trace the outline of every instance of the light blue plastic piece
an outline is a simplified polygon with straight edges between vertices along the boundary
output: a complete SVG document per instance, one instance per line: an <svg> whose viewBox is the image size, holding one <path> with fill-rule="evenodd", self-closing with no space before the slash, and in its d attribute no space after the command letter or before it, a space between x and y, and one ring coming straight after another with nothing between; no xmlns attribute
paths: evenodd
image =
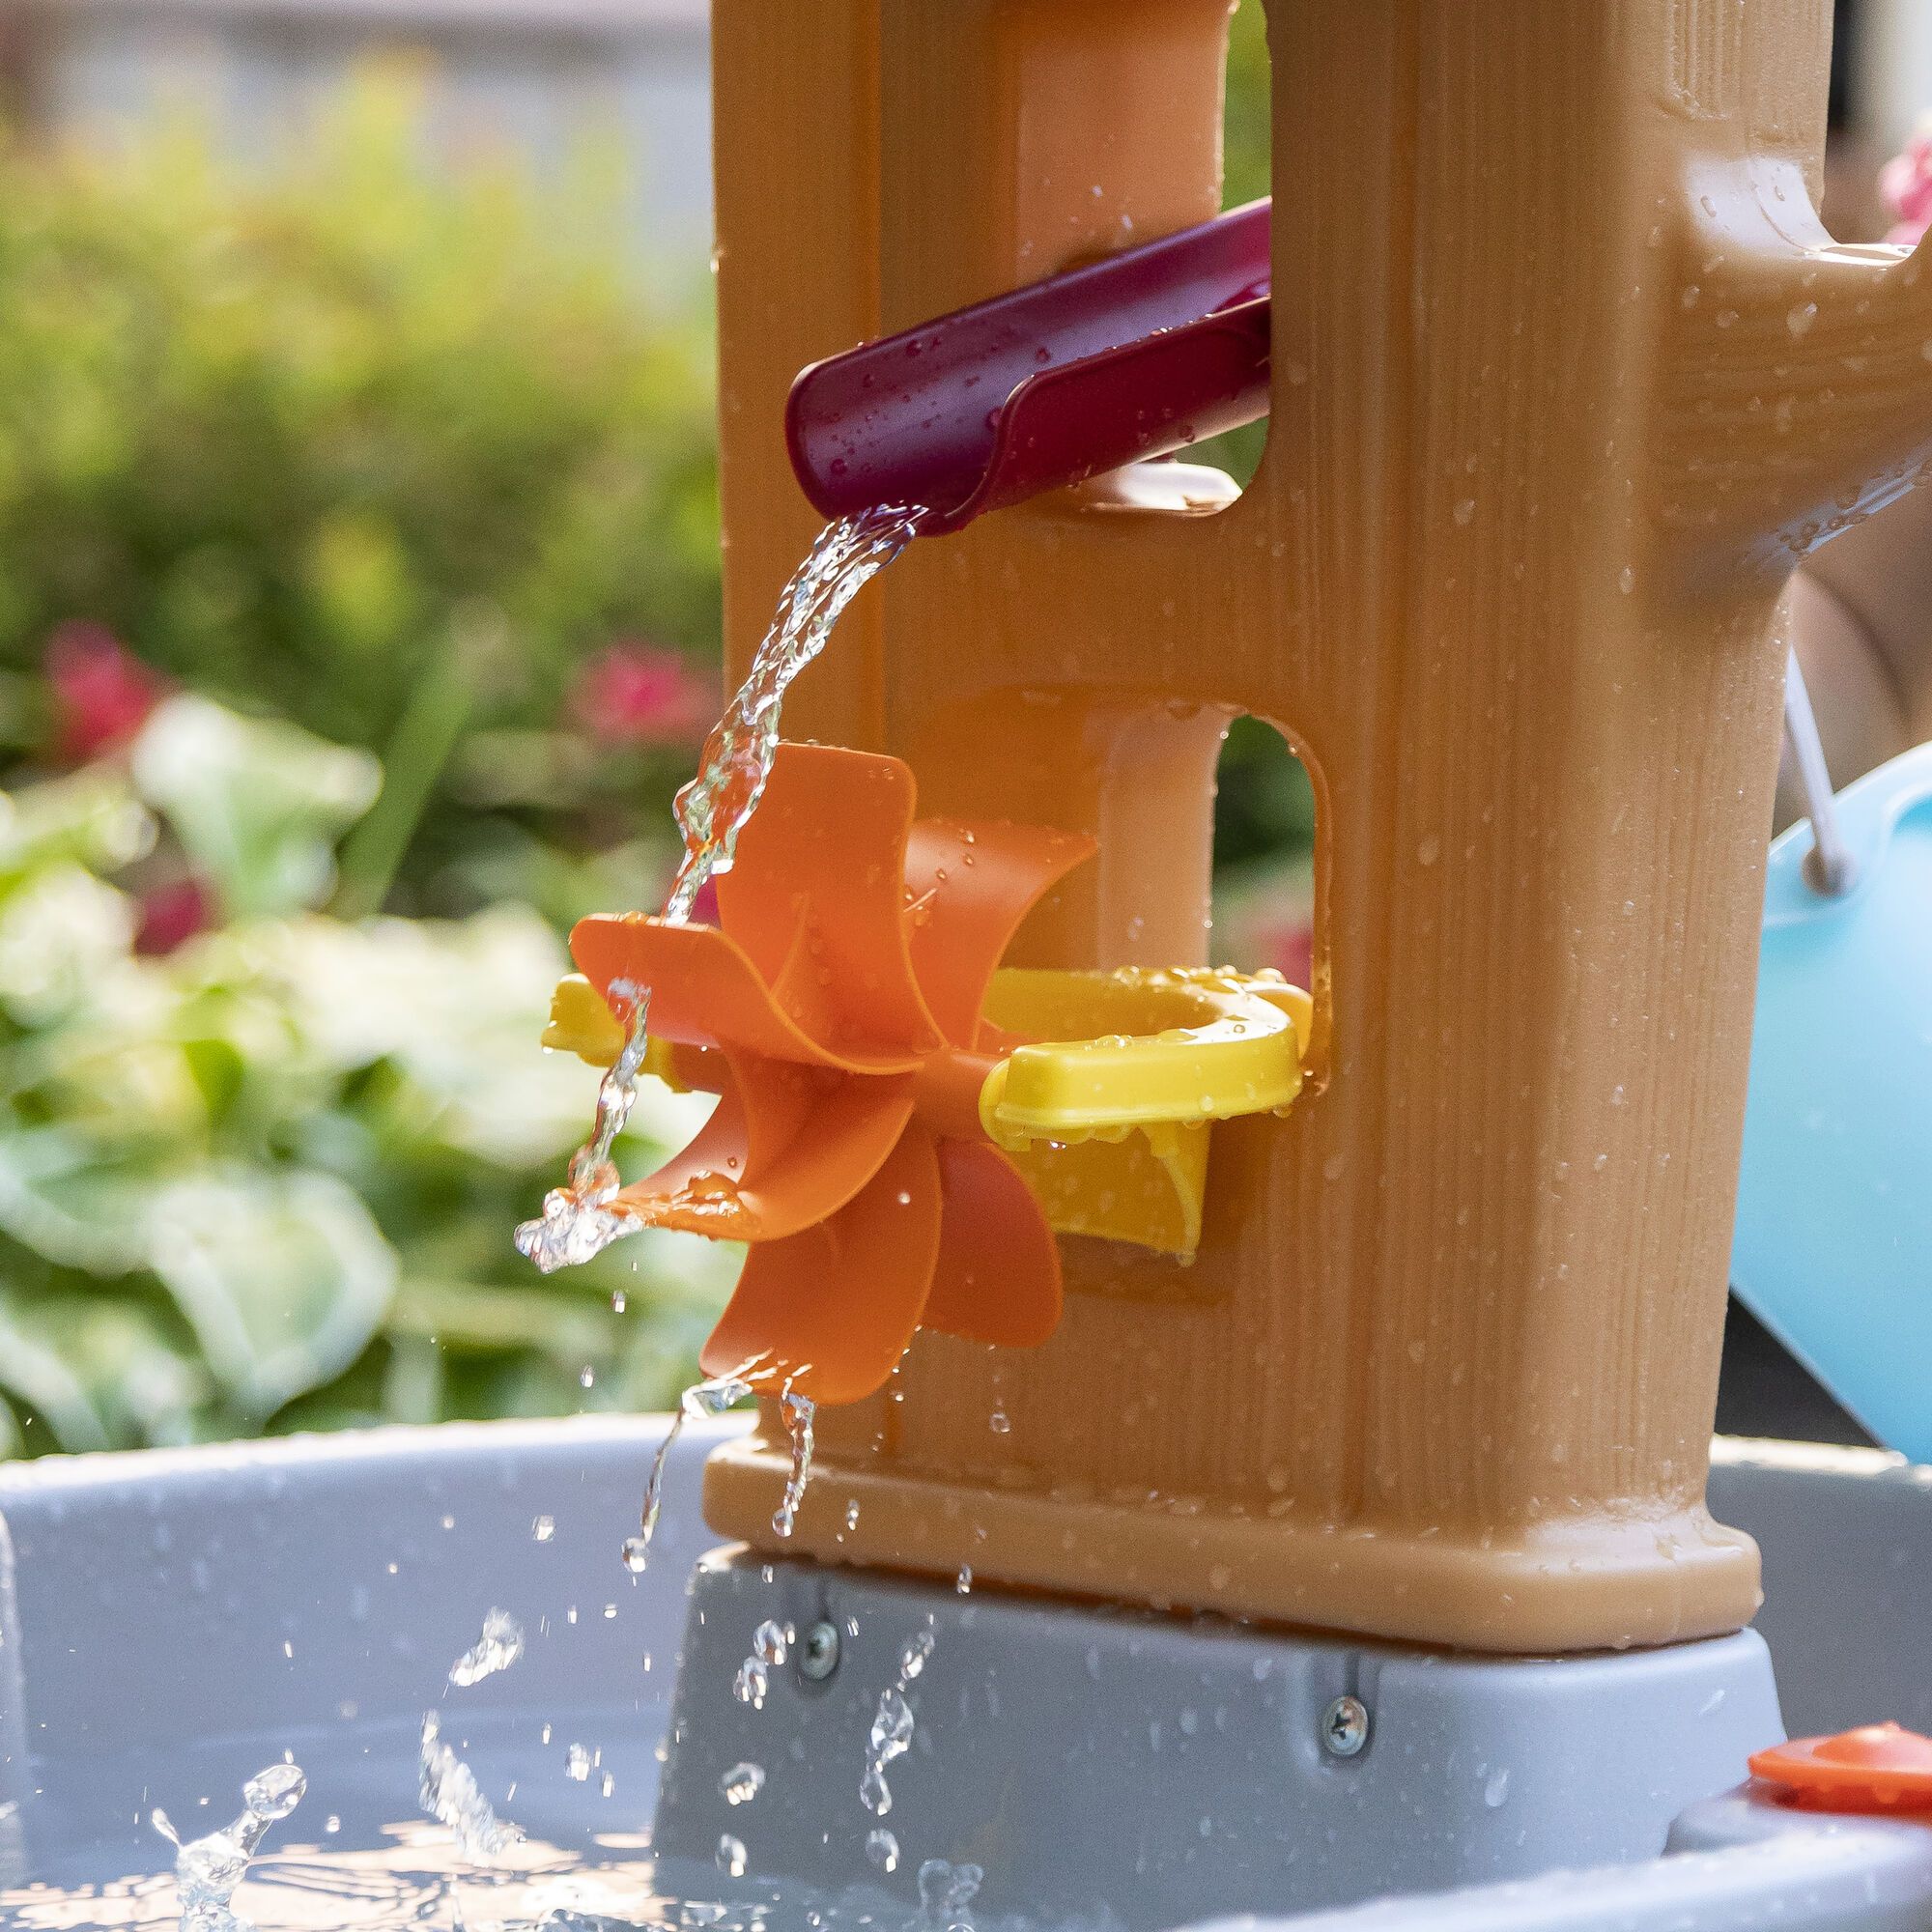
<svg viewBox="0 0 1932 1932"><path fill-rule="evenodd" d="M1838 898L1813 893L1802 873L1813 838L1807 821L1790 828L1770 848L1755 1031L1731 1280L1736 1293L1874 1436L1917 1462L1932 1461L1932 744L1906 753L1853 783L1837 799L1841 833L1859 869L1855 886Z"/></svg>

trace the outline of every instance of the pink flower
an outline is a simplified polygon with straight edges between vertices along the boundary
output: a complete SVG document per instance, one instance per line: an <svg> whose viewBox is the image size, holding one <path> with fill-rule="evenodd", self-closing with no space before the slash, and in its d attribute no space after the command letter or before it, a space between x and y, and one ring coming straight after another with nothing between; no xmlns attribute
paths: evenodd
<svg viewBox="0 0 1932 1932"><path fill-rule="evenodd" d="M1886 238L1891 242L1917 245L1932 223L1932 131L1921 129L1907 145L1904 151L1882 168L1879 183L1881 198L1900 219Z"/></svg>
<svg viewBox="0 0 1932 1932"><path fill-rule="evenodd" d="M570 709L586 729L605 742L639 745L683 745L700 742L719 709L716 691L710 680L696 673L682 653L653 645L626 642L611 645L583 665L571 695Z"/></svg>
<svg viewBox="0 0 1932 1932"><path fill-rule="evenodd" d="M1312 972L1313 929L1303 921L1283 921L1260 925L1254 933L1255 946L1264 964L1279 970L1292 984L1307 989L1310 985Z"/></svg>
<svg viewBox="0 0 1932 1932"><path fill-rule="evenodd" d="M151 890L141 897L134 948L140 954L166 955L215 923L215 900L210 888L198 879L187 877Z"/></svg>
<svg viewBox="0 0 1932 1932"><path fill-rule="evenodd" d="M43 668L54 696L59 754L69 762L81 763L126 745L138 731L166 690L163 680L129 653L104 625L73 620L55 629L43 652Z"/></svg>

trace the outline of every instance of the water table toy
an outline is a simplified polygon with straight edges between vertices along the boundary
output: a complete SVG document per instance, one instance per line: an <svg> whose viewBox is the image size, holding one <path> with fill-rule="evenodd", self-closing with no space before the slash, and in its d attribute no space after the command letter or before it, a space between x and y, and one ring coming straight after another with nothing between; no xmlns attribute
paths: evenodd
<svg viewBox="0 0 1932 1932"><path fill-rule="evenodd" d="M623 1199L638 1218L747 1238L751 1261L708 1359L752 1351L773 1370L753 1431L704 1435L703 1511L727 1547L696 1562L671 1694L628 1673L607 1716L653 1809L650 1859L781 1884L757 1922L871 1874L924 1926L1007 1918L1152 1929L1235 1913L1320 1927L1923 1927L1932 1918L1924 1769L1932 1704L1922 1661L1926 1484L1882 1458L1711 1445L1786 648L1783 582L1810 550L1916 483L1932 450L1932 285L1920 254L1834 244L1815 220L1832 11L1819 0L1286 0L1270 9L1275 197L1218 221L1226 0L715 0L726 655L739 671L823 513L894 501L929 514L793 698L785 749L708 928L588 921L551 1037L609 1061L649 984L656 1070L722 1096L699 1143ZM86 1734L126 1619L81 1560L67 1613L34 1597L62 1521L118 1555L165 1514L142 1605L220 1704L239 1650L215 1611L178 1615L173 1549L207 1563L193 1483L257 1514L260 1545L328 1600L371 1533L450 1506L528 1520L527 1470L570 1465L582 1496L639 1461L660 1430L493 1448L277 1449L150 1474L0 1482L30 1611L0 1611L0 1853L79 1801L63 1750L9 1709ZM1277 724L1308 764L1320 810L1311 985L1213 972L1207 924L1215 753L1240 714ZM1271 435L1246 490L1153 456L1266 402ZM637 1580L637 1612L661 1642L695 1548L672 1540ZM815 1475L799 1494L786 1396L818 1401ZM411 1667L394 1642L363 1659L375 1684Z"/></svg>

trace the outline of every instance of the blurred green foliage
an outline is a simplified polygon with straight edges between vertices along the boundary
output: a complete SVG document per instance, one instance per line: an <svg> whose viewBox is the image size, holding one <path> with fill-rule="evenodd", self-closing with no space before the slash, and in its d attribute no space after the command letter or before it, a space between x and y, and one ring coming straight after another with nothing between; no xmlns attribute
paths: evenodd
<svg viewBox="0 0 1932 1932"><path fill-rule="evenodd" d="M397 909L467 912L514 885L560 921L610 898L610 869L586 879L575 862L647 821L689 768L690 741L600 744L568 714L573 682L589 653L629 638L681 650L715 693L719 602L708 286L648 287L616 181L585 151L565 189L539 190L511 163L439 178L420 164L420 104L410 73L366 73L266 171L225 168L194 128L159 129L128 154L0 152L0 668L16 674L0 696L0 740L28 754L45 735L29 674L54 627L79 619L106 627L149 666L225 703L280 714L331 740L385 753L392 795L348 866L351 895L365 910L398 870Z"/></svg>
<svg viewBox="0 0 1932 1932"><path fill-rule="evenodd" d="M1223 207L1240 206L1270 193L1271 91L1267 53L1266 19L1263 0L1237 0L1230 26L1224 126ZM1202 441L1189 453L1189 460L1222 468L1244 485L1254 474L1265 440L1266 423L1260 421Z"/></svg>
<svg viewBox="0 0 1932 1932"><path fill-rule="evenodd" d="M1224 138L1224 207L1238 206L1270 193L1270 87L1267 63L1266 20L1263 0L1239 0L1231 23Z"/></svg>
<svg viewBox="0 0 1932 1932"><path fill-rule="evenodd" d="M589 1122L596 1075L536 1048L567 923L587 909L647 903L669 865L669 799L717 703L718 572L707 288L647 285L618 188L587 152L563 192L540 192L510 164L438 178L419 165L420 106L408 73L365 74L267 171L234 174L194 128L168 128L112 155L0 149L0 1450L103 1447L367 1421L658 1406L673 1399L733 1271L728 1251L644 1236L568 1276L540 1281L509 1243ZM689 1105L658 1092L640 1102L626 1164L640 1173L692 1128Z"/></svg>
<svg viewBox="0 0 1932 1932"><path fill-rule="evenodd" d="M386 918L348 923L309 908L328 876L314 859L379 781L370 755L183 694L155 710L128 753L0 797L0 1451L99 1448L380 1421L657 1406L672 1402L733 1271L728 1252L692 1237L642 1234L568 1275L540 1281L508 1240L582 1133L595 1090L591 1069L534 1049L563 949L536 913L510 903L454 922ZM221 898L255 908L156 958L138 953L139 901L113 881L138 877L156 850L199 842ZM696 1125L691 1105L654 1085L640 1099L625 1162L642 1172Z"/></svg>

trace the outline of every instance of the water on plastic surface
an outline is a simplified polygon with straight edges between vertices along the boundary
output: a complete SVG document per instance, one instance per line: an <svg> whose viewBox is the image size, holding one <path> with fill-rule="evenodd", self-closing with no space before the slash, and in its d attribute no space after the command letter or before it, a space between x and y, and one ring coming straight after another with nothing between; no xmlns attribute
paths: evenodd
<svg viewBox="0 0 1932 1932"><path fill-rule="evenodd" d="M166 1865L0 1889L0 1923L13 1932L614 1932L642 1927L659 1932L1034 1932L1029 1920L975 1915L971 1907L981 1878L977 1867L928 1860L918 1870L919 1904L868 1882L838 1890L759 1876L754 1862L755 1830L749 1820L715 1863L652 1856L648 1831L611 1831L574 1852L532 1836L508 1842L485 1861L467 1858L446 1831L423 1820L392 1824L351 1843L326 1833L319 1819L284 1827L287 1841L258 1852L228 1879L217 1916L188 1916L188 1886ZM885 1857L886 1832L855 1837L855 1868L890 1872L898 1862L895 1843Z"/></svg>
<svg viewBox="0 0 1932 1932"><path fill-rule="evenodd" d="M233 1894L234 1915L226 1919L183 1918L182 1889L171 1870L133 1872L72 1885L36 1884L0 1891L0 1922L12 1932L175 1932L182 1926L252 1932L616 1932L625 1927L669 1928L671 1932L935 1932L973 1921L946 1903L943 1917L867 1886L837 1892L799 1884L779 1884L684 1861L653 1859L645 1833L605 1834L587 1856L527 1838L489 1866L470 1866L453 1856L447 1834L414 1821L388 1828L373 1843L350 1848L309 1835L255 1859ZM1011 1932L1013 1921L983 1920L975 1932Z"/></svg>

